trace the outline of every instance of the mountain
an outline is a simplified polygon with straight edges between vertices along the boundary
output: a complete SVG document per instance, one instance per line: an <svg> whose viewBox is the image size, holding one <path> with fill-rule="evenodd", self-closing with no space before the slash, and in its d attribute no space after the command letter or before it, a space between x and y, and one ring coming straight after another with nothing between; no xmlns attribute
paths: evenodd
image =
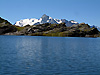
<svg viewBox="0 0 100 75"><path fill-rule="evenodd" d="M11 32L13 32L17 31L17 28L9 22L6 20L0 17L0 35Z"/></svg>
<svg viewBox="0 0 100 75"><path fill-rule="evenodd" d="M0 17L0 25L11 25L11 23L4 19Z"/></svg>
<svg viewBox="0 0 100 75"><path fill-rule="evenodd" d="M15 25L18 26L22 27L28 25L37 25L47 23L56 24L65 23L67 27L68 26L69 27L75 24L76 25L80 23L74 21L74 20L69 21L65 19L60 19L62 20L58 19L53 19L53 18L48 16L45 14L39 19L32 18L30 19L24 19L16 22Z"/></svg>
<svg viewBox="0 0 100 75"><path fill-rule="evenodd" d="M77 24L79 25L74 25L70 27L68 27L64 24L66 23L55 24L47 23L43 23L45 24L34 25L30 26L28 25L24 27L20 27L16 26L18 30L17 32L5 34L8 35L22 35L37 36L56 36L71 37L99 37L99 30L98 32L97 28L93 27L94 28L89 28L91 27L87 24L83 23Z"/></svg>
<svg viewBox="0 0 100 75"><path fill-rule="evenodd" d="M68 21L65 19L60 19L62 20L56 19L54 19L46 15L44 15L39 19L29 19L21 20L19 23L23 26L23 24L26 25L24 24L29 24L31 21L31 24L23 27L18 27L20 26L12 25L11 23L4 19L0 17L0 35L23 35L38 36L56 36L71 37L100 37L100 33L96 27L95 29L95 26L92 27L87 24L83 23L77 24L78 23L73 20L69 21ZM69 25L71 27L69 27L65 25ZM32 25L33 24L35 25ZM33 26L30 26L31 25Z"/></svg>

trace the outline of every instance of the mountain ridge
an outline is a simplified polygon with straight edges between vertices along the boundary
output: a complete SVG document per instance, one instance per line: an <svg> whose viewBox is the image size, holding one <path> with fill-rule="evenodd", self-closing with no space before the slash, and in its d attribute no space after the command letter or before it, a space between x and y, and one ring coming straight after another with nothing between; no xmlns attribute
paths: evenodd
<svg viewBox="0 0 100 75"><path fill-rule="evenodd" d="M39 19L32 18L30 19L24 19L16 22L14 25L22 27L28 25L35 25L47 23L56 24L65 23L67 27L68 26L69 27L75 24L75 25L79 24L79 23L73 20L69 21L65 19L53 19L52 17L48 16L45 14Z"/></svg>

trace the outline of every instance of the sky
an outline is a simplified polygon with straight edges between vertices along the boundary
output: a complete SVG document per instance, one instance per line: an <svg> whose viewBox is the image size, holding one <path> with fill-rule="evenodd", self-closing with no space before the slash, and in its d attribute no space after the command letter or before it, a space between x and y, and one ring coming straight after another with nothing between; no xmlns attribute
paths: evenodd
<svg viewBox="0 0 100 75"><path fill-rule="evenodd" d="M49 16L53 18L61 19L74 20L80 23L84 22L90 25L95 25L100 27L100 0L0 0L0 17L1 17L7 20L13 24L17 21L21 20L22 19L31 18L35 18L39 19L43 14L47 14Z"/></svg>

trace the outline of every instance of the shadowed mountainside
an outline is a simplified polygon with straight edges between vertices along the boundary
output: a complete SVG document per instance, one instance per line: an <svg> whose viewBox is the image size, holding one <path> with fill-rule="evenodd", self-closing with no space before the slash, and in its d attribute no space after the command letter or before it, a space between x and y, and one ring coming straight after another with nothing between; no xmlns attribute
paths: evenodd
<svg viewBox="0 0 100 75"><path fill-rule="evenodd" d="M11 24L11 23L6 20L4 20L4 19L0 17L0 35L11 32L13 32L17 31L17 28Z"/></svg>

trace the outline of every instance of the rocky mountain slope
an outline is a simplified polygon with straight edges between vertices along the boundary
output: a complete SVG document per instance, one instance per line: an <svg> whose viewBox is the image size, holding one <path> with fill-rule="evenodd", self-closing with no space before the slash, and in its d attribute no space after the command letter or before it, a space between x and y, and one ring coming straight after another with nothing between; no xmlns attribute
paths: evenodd
<svg viewBox="0 0 100 75"><path fill-rule="evenodd" d="M34 25L30 26L28 25L24 27L17 27L17 29L20 29L16 32L12 33L8 33L8 35L22 35L37 36L56 36L71 37L98 37L99 35L98 36L99 32L96 27L95 29L94 27L92 28L87 24L83 23L76 25L70 26L72 27L68 27L64 24L66 23L55 24L47 23L44 24Z"/></svg>
<svg viewBox="0 0 100 75"><path fill-rule="evenodd" d="M65 23L67 27L68 25L68 27L74 25L75 23L75 25L79 23L77 22L76 22L73 20L69 21L65 19L60 19L62 20L57 19L53 19L53 18L48 16L45 14L39 19L32 18L30 19L24 19L16 22L15 25L18 26L22 27L28 25L35 25L47 23L56 24Z"/></svg>
<svg viewBox="0 0 100 75"><path fill-rule="evenodd" d="M0 35L11 32L13 32L17 31L17 28L9 22L6 20L0 17Z"/></svg>

